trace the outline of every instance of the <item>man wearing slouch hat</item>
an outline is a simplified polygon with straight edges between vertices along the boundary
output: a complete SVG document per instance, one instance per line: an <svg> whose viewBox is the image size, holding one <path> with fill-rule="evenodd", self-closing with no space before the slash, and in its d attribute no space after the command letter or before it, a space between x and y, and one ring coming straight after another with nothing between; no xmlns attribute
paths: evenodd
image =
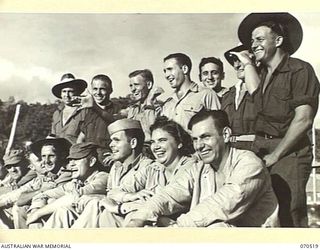
<svg viewBox="0 0 320 250"><path fill-rule="evenodd" d="M100 171L100 165L97 159L97 145L90 142L73 144L70 149L70 153L68 157L69 161L69 169L72 173L72 180L53 189L41 193L33 198L31 207L34 210L28 214L27 224L30 224L39 220L43 222L49 216L56 211L58 212L63 209L72 214L76 214L81 212L81 209L77 206L80 200L83 195L100 195L105 193L107 184L108 175L105 171ZM68 216L63 220L67 220ZM49 223L54 223L49 220Z"/></svg>
<svg viewBox="0 0 320 250"><path fill-rule="evenodd" d="M310 130L318 107L319 83L312 66L306 62L290 56L301 46L303 32L301 25L295 17L288 13L250 13L241 23L238 30L239 39L246 47L250 48L261 68L261 82L254 94L254 102L257 110L256 129L256 138L253 144L253 150L263 159L271 174L273 187L277 196L280 207L279 214L281 225L287 227L308 227L306 199L306 186L311 170L312 154L311 143L307 135L308 130Z"/></svg>

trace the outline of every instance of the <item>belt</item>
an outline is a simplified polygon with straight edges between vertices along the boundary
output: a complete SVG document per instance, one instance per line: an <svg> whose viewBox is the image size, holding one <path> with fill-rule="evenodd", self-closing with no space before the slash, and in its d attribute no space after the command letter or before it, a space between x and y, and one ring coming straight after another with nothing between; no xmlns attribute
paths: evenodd
<svg viewBox="0 0 320 250"><path fill-rule="evenodd" d="M245 141L253 141L255 140L255 136L254 134L250 134L248 135L243 135L235 136L231 136L230 141L230 142Z"/></svg>
<svg viewBox="0 0 320 250"><path fill-rule="evenodd" d="M263 137L265 139L280 139L284 137L270 135L265 133L257 132L256 135L260 137Z"/></svg>

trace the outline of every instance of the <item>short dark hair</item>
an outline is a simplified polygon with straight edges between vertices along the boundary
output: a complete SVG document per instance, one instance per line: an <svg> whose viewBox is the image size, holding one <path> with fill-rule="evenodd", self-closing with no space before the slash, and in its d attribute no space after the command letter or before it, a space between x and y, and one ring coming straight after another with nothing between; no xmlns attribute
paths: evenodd
<svg viewBox="0 0 320 250"><path fill-rule="evenodd" d="M159 116L161 117L157 117L153 125L152 124L150 128L151 134L152 134L154 130L158 129L162 129L168 133L174 138L178 145L180 142L182 145L181 149L179 149L179 154L180 152L181 156L189 155L195 152L194 151L194 150L191 137L182 127L182 126L164 116Z"/></svg>
<svg viewBox="0 0 320 250"><path fill-rule="evenodd" d="M163 59L164 62L170 59L175 59L181 68L184 64L185 65L188 67L188 74L190 74L192 67L192 63L190 57L185 54L181 53L173 53L175 54L170 54Z"/></svg>
<svg viewBox="0 0 320 250"><path fill-rule="evenodd" d="M201 75L201 69L205 64L212 63L218 66L219 68L220 73L223 73L224 72L224 68L223 63L219 58L213 57L205 57L207 58L202 58L199 64L199 72Z"/></svg>
<svg viewBox="0 0 320 250"><path fill-rule="evenodd" d="M113 91L112 82L112 81L107 75L101 74L99 74L95 76L92 79L91 84L92 84L94 80L99 80L104 82L108 84L111 90L111 92Z"/></svg>
<svg viewBox="0 0 320 250"><path fill-rule="evenodd" d="M230 126L227 114L225 111L221 110L210 110L202 109L199 113L195 114L191 119L188 124L188 128L191 129L192 129L193 125L201 121L205 120L210 117L214 120L214 122L215 126L218 131L218 132L222 134L224 128L226 127L230 127Z"/></svg>
<svg viewBox="0 0 320 250"><path fill-rule="evenodd" d="M280 23L278 23L274 21L268 21L257 24L252 31L256 28L263 26L269 27L274 34L283 37L283 42L280 47L281 48L285 51L288 52L293 50L292 47L292 46L288 37L288 30L286 26Z"/></svg>
<svg viewBox="0 0 320 250"><path fill-rule="evenodd" d="M138 139L137 140L137 148L136 148L138 153L140 153L142 152L143 144L144 146L145 135L142 129L126 129L128 130L124 130L126 136L128 140L129 141L134 138Z"/></svg>
<svg viewBox="0 0 320 250"><path fill-rule="evenodd" d="M144 69L142 70L136 70L130 73L128 77L131 78L136 76L139 75L144 78L145 81L151 81L153 84L154 80L153 75L151 71L148 69Z"/></svg>

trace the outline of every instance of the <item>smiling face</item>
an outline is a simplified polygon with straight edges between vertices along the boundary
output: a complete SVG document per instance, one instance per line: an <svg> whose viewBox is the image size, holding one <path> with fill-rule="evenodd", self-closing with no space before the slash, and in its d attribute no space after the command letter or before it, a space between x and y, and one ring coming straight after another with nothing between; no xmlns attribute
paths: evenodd
<svg viewBox="0 0 320 250"><path fill-rule="evenodd" d="M185 80L185 73L182 66L179 65L176 59L172 58L167 60L164 63L164 71L165 77L169 83L171 87L177 91L179 90Z"/></svg>
<svg viewBox="0 0 320 250"><path fill-rule="evenodd" d="M214 121L210 116L204 120L200 121L196 123L192 126L192 134L193 144L195 149L199 156L203 161L205 163L211 164L215 164L219 165L223 156L226 151L226 144L225 139L221 132L219 132L216 128Z"/></svg>
<svg viewBox="0 0 320 250"><path fill-rule="evenodd" d="M110 98L110 93L111 95L112 90L109 83L106 82L99 79L94 79L96 80L93 80L91 85L92 89L92 94L94 99L97 104L103 105L108 103Z"/></svg>
<svg viewBox="0 0 320 250"><path fill-rule="evenodd" d="M271 28L265 26L262 26L255 28L252 33L252 42L251 47L253 52L257 62L258 61L259 61L263 63L267 63L268 62L272 59L276 52L278 46L280 46L277 42L277 35L273 32L272 32Z"/></svg>
<svg viewBox="0 0 320 250"><path fill-rule="evenodd" d="M245 79L244 64L238 60L236 60L235 62L234 60L233 66L237 74L237 78L241 80L244 80Z"/></svg>
<svg viewBox="0 0 320 250"><path fill-rule="evenodd" d="M23 168L25 167L18 165L20 164L16 164L14 165L10 165L6 166L7 171L11 178L17 182L23 177L25 171L23 171Z"/></svg>
<svg viewBox="0 0 320 250"><path fill-rule="evenodd" d="M142 102L146 99L148 95L150 90L146 81L141 75L138 75L131 77L129 81L130 82L129 85L132 96L135 101L139 101Z"/></svg>
<svg viewBox="0 0 320 250"><path fill-rule="evenodd" d="M203 84L207 87L213 89L221 86L221 81L223 80L224 76L220 69L218 65L210 62L208 63L207 63L201 67L200 77Z"/></svg>
<svg viewBox="0 0 320 250"><path fill-rule="evenodd" d="M61 91L61 98L63 102L67 105L72 105L72 101L74 96L75 96L75 92L74 88L67 87L69 88L63 88Z"/></svg>
<svg viewBox="0 0 320 250"><path fill-rule="evenodd" d="M41 164L41 160L33 153L30 153L29 157L28 158L31 165L30 164L30 168L34 170L38 173L40 174L44 174L46 171L45 165Z"/></svg>
<svg viewBox="0 0 320 250"><path fill-rule="evenodd" d="M76 159L70 159L69 164L69 168L74 171L72 173L72 178L75 179L84 180L89 176L90 170L90 158L88 157L84 157L86 158Z"/></svg>
<svg viewBox="0 0 320 250"><path fill-rule="evenodd" d="M178 143L173 136L166 131L162 129L158 128L159 129L156 129L152 132L151 147L152 152L155 157L157 161L165 165L166 166L170 165L177 157L179 153L178 152L179 148L178 147Z"/></svg>
<svg viewBox="0 0 320 250"><path fill-rule="evenodd" d="M112 152L112 156L114 160L122 162L130 156L133 152L130 142L127 137L125 133L125 131L118 131L111 135L111 139L110 148Z"/></svg>
<svg viewBox="0 0 320 250"><path fill-rule="evenodd" d="M47 171L45 172L50 172L54 170L56 168L57 160L58 159L57 156L56 151L53 145L46 145L42 147L41 152L41 162L42 168L43 168Z"/></svg>

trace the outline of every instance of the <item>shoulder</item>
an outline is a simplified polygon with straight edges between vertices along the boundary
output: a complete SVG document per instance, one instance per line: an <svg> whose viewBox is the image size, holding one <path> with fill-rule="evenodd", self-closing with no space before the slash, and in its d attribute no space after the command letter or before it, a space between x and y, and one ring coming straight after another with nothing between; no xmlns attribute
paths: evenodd
<svg viewBox="0 0 320 250"><path fill-rule="evenodd" d="M231 152L230 157L232 157L231 161L232 163L232 165L237 166L243 170L251 171L260 170L264 168L264 164L260 158L254 153L252 151L246 150L242 150L234 148L231 148Z"/></svg>
<svg viewBox="0 0 320 250"><path fill-rule="evenodd" d="M289 57L287 62L289 67L291 71L295 72L303 69L308 69L308 70L312 69L313 71L313 68L310 63L307 62L297 58Z"/></svg>
<svg viewBox="0 0 320 250"><path fill-rule="evenodd" d="M109 174L103 171L98 171L95 175L95 179L107 179Z"/></svg>

